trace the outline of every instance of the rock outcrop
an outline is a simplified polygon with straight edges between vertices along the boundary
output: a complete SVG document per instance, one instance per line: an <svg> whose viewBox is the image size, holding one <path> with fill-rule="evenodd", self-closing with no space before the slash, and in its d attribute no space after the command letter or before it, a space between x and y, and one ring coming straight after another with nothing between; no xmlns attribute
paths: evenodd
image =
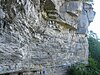
<svg viewBox="0 0 100 75"><path fill-rule="evenodd" d="M70 66L72 64L79 63L83 63L87 64L88 62L88 48L87 33L90 22L92 22L95 14L92 7L92 4L88 2L81 0L31 0L0 0L0 74L23 75L63 75L66 71L66 67Z"/></svg>

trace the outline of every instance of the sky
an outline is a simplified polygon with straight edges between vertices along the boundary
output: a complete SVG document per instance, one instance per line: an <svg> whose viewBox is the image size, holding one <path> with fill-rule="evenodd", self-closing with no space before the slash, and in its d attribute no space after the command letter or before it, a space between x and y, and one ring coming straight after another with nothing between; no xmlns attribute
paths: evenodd
<svg viewBox="0 0 100 75"><path fill-rule="evenodd" d="M90 24L89 29L90 30L91 30L96 33L99 38L100 38L100 0L94 0L94 5L93 6L94 10L96 13L96 14L92 23Z"/></svg>

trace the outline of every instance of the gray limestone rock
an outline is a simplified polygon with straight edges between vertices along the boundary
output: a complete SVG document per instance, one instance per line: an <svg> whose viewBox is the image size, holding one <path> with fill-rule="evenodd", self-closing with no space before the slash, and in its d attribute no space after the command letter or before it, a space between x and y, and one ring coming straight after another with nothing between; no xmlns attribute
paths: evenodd
<svg viewBox="0 0 100 75"><path fill-rule="evenodd" d="M26 75L61 75L65 74L66 70L70 66L73 64L80 62L81 63L87 64L88 60L88 43L86 35L86 32L90 22L94 19L94 14L93 9L88 9L91 5L89 4L87 5L82 2L84 1L76 2L78 1L52 0L0 0L0 74L4 74L19 75L21 74ZM69 12L71 13L73 14L69 14ZM78 11L78 16L77 14Z"/></svg>

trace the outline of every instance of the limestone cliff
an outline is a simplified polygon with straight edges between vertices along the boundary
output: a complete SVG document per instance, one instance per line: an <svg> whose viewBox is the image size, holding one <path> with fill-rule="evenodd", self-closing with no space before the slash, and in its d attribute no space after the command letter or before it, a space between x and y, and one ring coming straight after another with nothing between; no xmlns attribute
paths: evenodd
<svg viewBox="0 0 100 75"><path fill-rule="evenodd" d="M91 2L87 2L83 0L34 0L0 0L0 74L10 73L12 75L39 75L62 75L64 74L66 70L65 69L66 67L76 63L83 63L87 64L88 62L88 48L87 33L90 22L92 22L95 14L92 7L92 3Z"/></svg>

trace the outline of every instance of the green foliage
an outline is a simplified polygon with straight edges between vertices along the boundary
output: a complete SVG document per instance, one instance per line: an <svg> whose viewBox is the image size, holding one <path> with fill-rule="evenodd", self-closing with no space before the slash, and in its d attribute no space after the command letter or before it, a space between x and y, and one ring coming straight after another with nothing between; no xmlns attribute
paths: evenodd
<svg viewBox="0 0 100 75"><path fill-rule="evenodd" d="M99 39L98 39L96 34L92 32L93 33L90 32L88 40L89 46L89 53L90 51L89 59L89 64L87 65L81 64L72 66L69 71L68 70L69 75L100 75L100 63L99 65L100 59L100 43Z"/></svg>
<svg viewBox="0 0 100 75"><path fill-rule="evenodd" d="M100 60L100 42L98 41L99 40L92 37L90 37L88 38L89 44L90 56L95 59L95 60L99 62Z"/></svg>
<svg viewBox="0 0 100 75"><path fill-rule="evenodd" d="M71 67L69 71L68 70L69 75L100 75L100 71L97 67L97 63L98 62L94 61L94 59L90 58L89 60L89 64L87 65L82 64L76 65Z"/></svg>

